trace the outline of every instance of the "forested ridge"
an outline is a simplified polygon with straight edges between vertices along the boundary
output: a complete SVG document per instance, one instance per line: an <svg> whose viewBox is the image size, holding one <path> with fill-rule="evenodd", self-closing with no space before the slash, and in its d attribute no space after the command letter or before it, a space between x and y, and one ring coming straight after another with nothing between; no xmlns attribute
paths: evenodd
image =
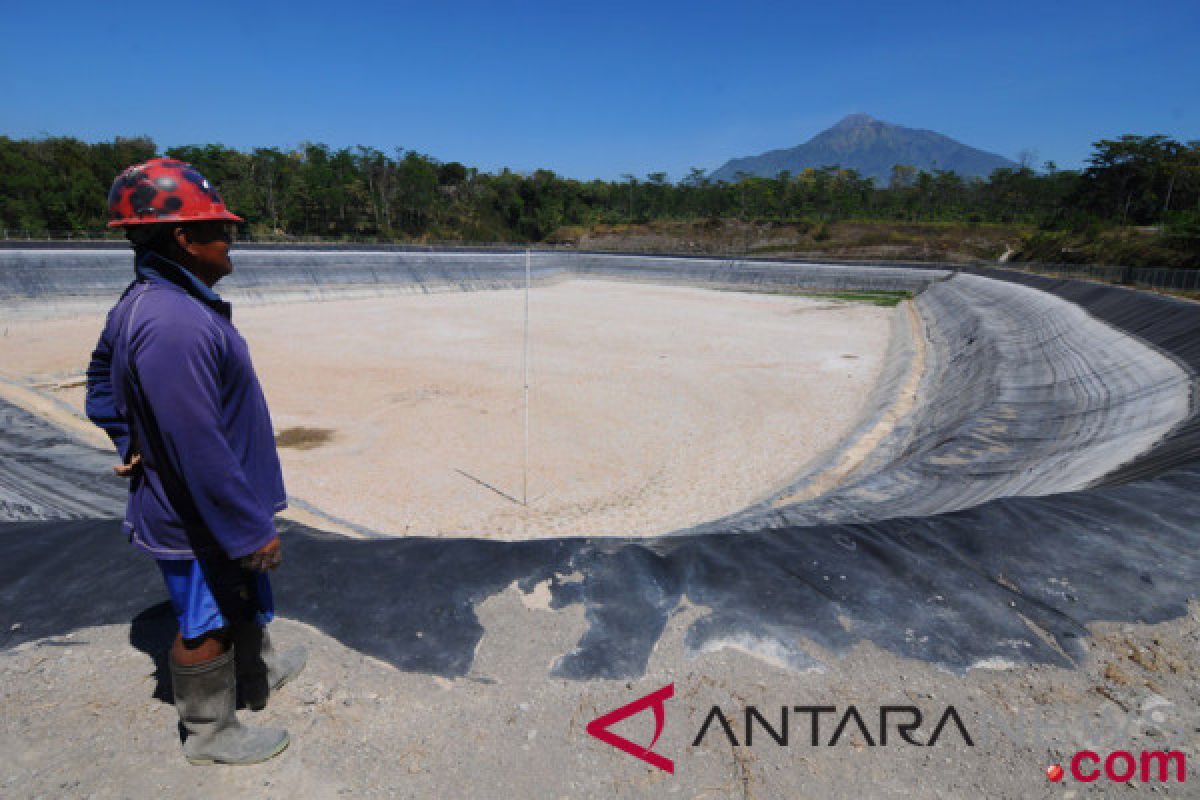
<svg viewBox="0 0 1200 800"><path fill-rule="evenodd" d="M100 230L107 220L106 196L113 177L124 167L161 153L193 163L219 187L228 206L246 219L244 235L255 239L356 238L412 242L545 242L569 238L564 232L602 226L729 220L827 225L844 221L1026 225L1030 247L1067 240L1100 241L1115 230L1152 225L1156 260L1182 266L1200 266L1200 142L1179 142L1168 137L1127 135L1095 142L1084 170L1059 170L1049 162L1037 171L1028 166L996 170L986 179L965 180L952 172L928 172L897 164L884 187L852 171L831 167L768 178L745 176L734 182L713 182L698 168L674 184L662 171L616 181L568 179L546 170L486 172L400 148L389 154L371 147L335 148L311 143L292 150L265 148L242 151L215 144L159 149L149 138L119 138L110 142L88 143L72 138L0 139L0 226L10 236ZM1085 248L1076 250L1095 260L1105 255Z"/></svg>

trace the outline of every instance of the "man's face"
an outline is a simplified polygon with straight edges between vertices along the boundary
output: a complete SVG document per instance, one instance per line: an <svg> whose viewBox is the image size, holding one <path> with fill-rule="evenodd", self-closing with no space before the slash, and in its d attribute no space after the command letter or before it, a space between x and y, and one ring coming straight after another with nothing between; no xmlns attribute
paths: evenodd
<svg viewBox="0 0 1200 800"><path fill-rule="evenodd" d="M210 287L223 277L232 273L233 269L229 254L232 238L233 224L219 221L189 222L184 228L184 237L176 237L181 246L188 254L192 263L186 265L204 282Z"/></svg>

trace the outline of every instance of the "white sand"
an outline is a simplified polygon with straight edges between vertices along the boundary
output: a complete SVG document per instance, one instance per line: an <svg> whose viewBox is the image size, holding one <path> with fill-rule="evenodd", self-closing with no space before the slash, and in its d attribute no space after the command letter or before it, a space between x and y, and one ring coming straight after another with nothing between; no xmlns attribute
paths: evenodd
<svg viewBox="0 0 1200 800"><path fill-rule="evenodd" d="M574 281L532 291L529 507L513 502L522 497L522 291L451 293L237 308L233 319L249 342L278 430L299 426L333 429L333 441L312 450L280 449L288 491L327 512L378 531L399 535L531 538L564 535L645 535L669 532L739 510L785 484L808 461L838 442L855 420L882 365L893 310L817 299L594 281ZM103 319L93 317L8 323L0 344L0 375L27 384L78 380ZM82 409L83 388L41 388Z"/></svg>

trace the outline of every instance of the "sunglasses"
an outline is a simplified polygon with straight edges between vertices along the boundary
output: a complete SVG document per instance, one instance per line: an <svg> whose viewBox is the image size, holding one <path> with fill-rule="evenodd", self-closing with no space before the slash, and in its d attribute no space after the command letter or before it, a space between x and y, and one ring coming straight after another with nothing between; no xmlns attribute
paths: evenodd
<svg viewBox="0 0 1200 800"><path fill-rule="evenodd" d="M229 243L234 241L237 228L233 223L218 221L191 222L188 226L188 237L197 243L206 244L219 240Z"/></svg>

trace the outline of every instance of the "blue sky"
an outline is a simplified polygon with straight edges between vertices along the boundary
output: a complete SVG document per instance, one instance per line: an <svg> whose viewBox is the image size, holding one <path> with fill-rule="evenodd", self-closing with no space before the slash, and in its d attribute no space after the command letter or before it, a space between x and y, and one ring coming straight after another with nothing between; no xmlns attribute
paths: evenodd
<svg viewBox="0 0 1200 800"><path fill-rule="evenodd" d="M566 176L612 178L661 170L678 179L692 166L714 169L729 158L799 144L852 111L900 124L934 130L1010 158L1027 149L1064 167L1080 166L1095 139L1133 132L1200 140L1200 2L895 3L611 2L349 3L29 3L4 3L5 42L0 51L0 134L11 136L69 135L92 141L123 135L149 134L161 145L216 142L240 148L296 145L303 141L410 149L489 170L548 168Z"/></svg>

